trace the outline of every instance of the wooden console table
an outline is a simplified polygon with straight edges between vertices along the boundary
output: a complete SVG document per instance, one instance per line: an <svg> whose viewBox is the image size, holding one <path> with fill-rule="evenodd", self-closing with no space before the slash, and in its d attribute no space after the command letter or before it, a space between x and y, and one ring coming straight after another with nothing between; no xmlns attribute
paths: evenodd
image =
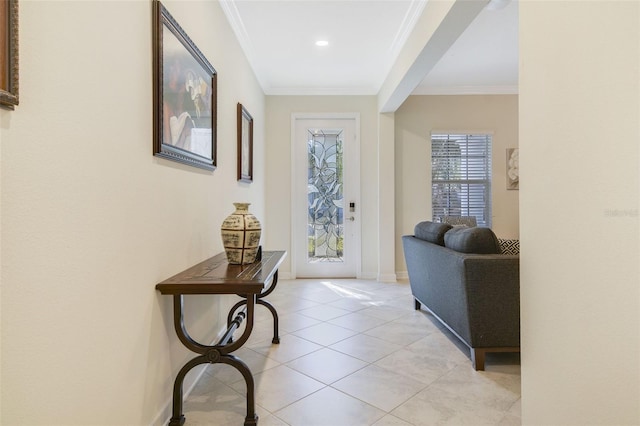
<svg viewBox="0 0 640 426"><path fill-rule="evenodd" d="M275 308L263 298L272 293L276 286L278 278L278 269L286 255L286 251L267 251L262 253L261 258L250 265L232 265L227 262L225 253L221 253L198 264L156 285L156 289L166 295L173 295L174 323L176 334L185 347L199 355L186 363L178 373L174 383L173 394L173 410L169 426L177 426L185 424L185 418L182 412L183 396L183 382L186 375L195 366L206 363L221 363L233 366L243 375L247 388L247 414L244 425L249 426L257 425L258 417L255 412L255 395L253 375L247 365L231 353L240 348L248 339L253 328L255 303L265 306L273 314L274 328L273 343L279 343L278 326L278 316ZM243 298L229 310L227 322L228 328L218 343L212 346L198 343L189 336L184 323L183 314L183 296L201 294L235 294ZM233 340L233 333L246 318L247 323L244 332L237 340Z"/></svg>

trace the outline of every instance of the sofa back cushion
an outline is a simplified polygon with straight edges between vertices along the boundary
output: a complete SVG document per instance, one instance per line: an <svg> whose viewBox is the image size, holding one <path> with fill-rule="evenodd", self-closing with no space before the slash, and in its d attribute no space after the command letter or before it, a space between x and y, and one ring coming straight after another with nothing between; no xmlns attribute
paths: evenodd
<svg viewBox="0 0 640 426"><path fill-rule="evenodd" d="M454 228L448 231L444 236L444 246L456 251L464 253L483 254L501 254L501 249L497 237L490 228L476 227L471 228Z"/></svg>
<svg viewBox="0 0 640 426"><path fill-rule="evenodd" d="M419 239L443 246L445 245L444 235L453 227L451 225L442 223L436 223L429 221L424 221L417 224L414 229L414 236Z"/></svg>

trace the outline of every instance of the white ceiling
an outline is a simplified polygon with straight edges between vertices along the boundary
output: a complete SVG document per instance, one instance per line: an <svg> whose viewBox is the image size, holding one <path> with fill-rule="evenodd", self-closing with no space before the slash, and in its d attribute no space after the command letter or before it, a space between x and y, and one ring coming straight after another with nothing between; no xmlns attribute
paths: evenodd
<svg viewBox="0 0 640 426"><path fill-rule="evenodd" d="M269 95L376 95L426 4L424 0L222 0L221 4L264 91ZM498 10L483 10L412 93L419 94L511 93L517 93L518 63L518 1L505 2ZM330 45L318 48L314 43L320 39L327 40ZM493 0L492 6L505 0Z"/></svg>

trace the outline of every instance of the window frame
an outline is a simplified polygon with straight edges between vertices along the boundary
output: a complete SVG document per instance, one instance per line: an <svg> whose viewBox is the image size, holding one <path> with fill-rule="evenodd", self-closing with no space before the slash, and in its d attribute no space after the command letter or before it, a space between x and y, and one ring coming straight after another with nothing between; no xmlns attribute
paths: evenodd
<svg viewBox="0 0 640 426"><path fill-rule="evenodd" d="M442 221L442 216L475 216L479 227L492 227L492 157L493 133L484 131L480 132L460 132L432 131L430 136L431 144L431 205L432 217L434 221ZM456 193L456 199L452 198L452 193Z"/></svg>

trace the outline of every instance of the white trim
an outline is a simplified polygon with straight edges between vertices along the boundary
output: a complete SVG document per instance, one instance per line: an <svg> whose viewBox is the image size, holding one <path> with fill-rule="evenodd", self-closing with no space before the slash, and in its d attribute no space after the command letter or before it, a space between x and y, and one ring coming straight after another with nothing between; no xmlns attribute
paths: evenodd
<svg viewBox="0 0 640 426"><path fill-rule="evenodd" d="M440 86L436 87L432 86L420 86L415 87L411 95L517 95L519 92L519 88L517 85L513 86Z"/></svg>
<svg viewBox="0 0 640 426"><path fill-rule="evenodd" d="M427 0L412 0L400 26L395 36L393 41L390 45L387 54L386 68L383 74L385 77L380 81L375 94L377 95L382 87L393 66L397 60L419 19L422 15L427 3Z"/></svg>
<svg viewBox="0 0 640 426"><path fill-rule="evenodd" d="M447 134L451 135L453 134L476 135L490 135L493 137L496 135L494 130L473 129L451 130L452 129L446 130L441 130L436 128L431 130L429 135L430 139L435 134Z"/></svg>
<svg viewBox="0 0 640 426"><path fill-rule="evenodd" d="M408 280L408 271L396 271L396 274L397 280L403 280L401 281Z"/></svg>
<svg viewBox="0 0 640 426"><path fill-rule="evenodd" d="M295 279L291 272L285 271L279 271L279 281L282 280L291 280Z"/></svg>
<svg viewBox="0 0 640 426"><path fill-rule="evenodd" d="M377 278L377 272L362 272L361 276L359 277L358 278L358 279L369 280L376 280Z"/></svg>
<svg viewBox="0 0 640 426"><path fill-rule="evenodd" d="M266 85L262 85L265 94L271 96L355 96L374 96L378 94L378 89L372 86L348 87L286 87L270 86Z"/></svg>
<svg viewBox="0 0 640 426"><path fill-rule="evenodd" d="M397 282L396 274L394 273L392 274L379 274L377 278L378 281L381 282L386 282L393 283Z"/></svg>
<svg viewBox="0 0 640 426"><path fill-rule="evenodd" d="M238 0L220 0L219 3L236 37L255 76L263 90L266 85L266 83L263 76L256 73L257 67L254 61L255 55L255 51L241 16L237 8L236 1Z"/></svg>
<svg viewBox="0 0 640 426"><path fill-rule="evenodd" d="M397 58L414 28L424 9L427 3L427 0L413 0L410 5L397 32L395 37L389 48L388 53L389 65L385 75L387 75L390 68Z"/></svg>
<svg viewBox="0 0 640 426"><path fill-rule="evenodd" d="M297 244L294 232L295 231L293 222L296 214L296 203L297 199L296 195L295 178L297 174L297 169L301 166L297 165L295 150L296 119L303 118L295 113L291 113L290 144L290 159L291 167L290 190L290 245L291 249L289 254L290 270L290 279L296 279L296 260Z"/></svg>

